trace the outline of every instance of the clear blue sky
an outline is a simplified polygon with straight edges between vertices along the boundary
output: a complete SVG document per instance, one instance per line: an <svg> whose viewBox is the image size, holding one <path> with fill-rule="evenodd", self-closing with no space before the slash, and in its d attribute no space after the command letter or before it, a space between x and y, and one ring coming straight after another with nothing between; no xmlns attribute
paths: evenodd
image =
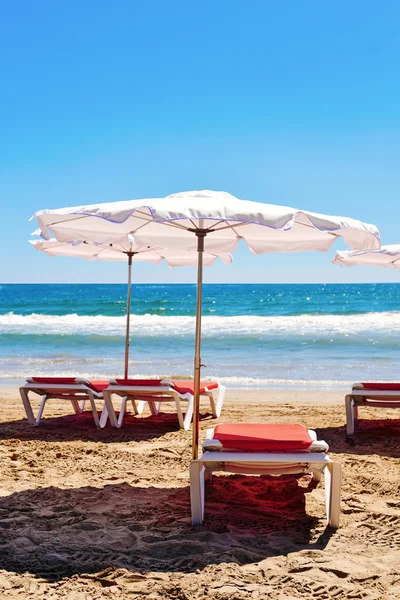
<svg viewBox="0 0 400 600"><path fill-rule="evenodd" d="M353 0L349 2L242 0L154 0L82 1L5 0L0 7L0 196L2 215L0 282L125 281L125 266L42 256L26 243L33 229L28 217L37 209L167 194L192 189L223 189L239 197L359 218L379 225L384 243L400 243L400 35L400 4L396 1ZM343 269L329 264L334 254L267 255L254 257L244 248L237 253L234 265L208 268L205 281L400 281L400 272L375 268ZM195 281L195 270L136 265L136 281Z"/></svg>

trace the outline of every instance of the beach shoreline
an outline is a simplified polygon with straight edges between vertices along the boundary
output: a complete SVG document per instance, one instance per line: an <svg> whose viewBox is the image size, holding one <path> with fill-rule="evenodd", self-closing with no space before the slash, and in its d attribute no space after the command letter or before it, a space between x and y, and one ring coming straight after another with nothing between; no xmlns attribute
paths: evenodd
<svg viewBox="0 0 400 600"><path fill-rule="evenodd" d="M225 402L240 403L244 402L255 403L262 402L273 403L298 402L308 404L315 404L315 398L318 397L318 404L332 404L336 405L344 402L344 396L349 387L336 390L314 389L307 389L303 386L296 389L290 388L285 389L277 388L263 388L259 389L251 388L235 388L227 386ZM14 398L19 398L19 388L25 383L24 380L15 380L15 382L4 383L0 383L0 397L16 399Z"/></svg>

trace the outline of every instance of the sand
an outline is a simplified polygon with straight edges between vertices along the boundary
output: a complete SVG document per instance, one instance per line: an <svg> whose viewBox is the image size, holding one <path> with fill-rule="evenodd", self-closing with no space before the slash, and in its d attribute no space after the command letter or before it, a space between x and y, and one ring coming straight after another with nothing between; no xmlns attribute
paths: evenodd
<svg viewBox="0 0 400 600"><path fill-rule="evenodd" d="M371 419L363 423L352 448L345 441L343 394L315 391L309 396L303 392L228 391L222 417L224 421L301 422L317 430L319 437L330 444L332 455L343 464L341 528L336 532L326 527L322 485L313 483L308 476L272 478L231 475L216 476L207 493L205 525L191 528L188 479L190 434L178 429L175 415L129 417L123 429L96 431L89 413L79 416L66 415L70 407L54 401L49 403L40 428L28 427L16 390L1 391L0 418L1 485L0 490L0 598L95 600L115 598L160 600L168 597L177 600L295 599L400 599L400 422L395 410L364 410L361 415ZM203 406L202 431L216 423Z"/></svg>

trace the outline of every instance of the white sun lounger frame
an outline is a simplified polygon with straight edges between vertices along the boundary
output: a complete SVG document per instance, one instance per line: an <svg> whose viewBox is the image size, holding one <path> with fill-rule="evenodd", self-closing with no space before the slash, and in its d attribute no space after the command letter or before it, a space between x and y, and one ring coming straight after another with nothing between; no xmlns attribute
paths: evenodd
<svg viewBox="0 0 400 600"><path fill-rule="evenodd" d="M95 400L105 401L101 392L97 392L90 387L89 381L85 379L77 378L75 383L40 383L34 382L32 378L27 378L25 385L19 388L20 394L27 417L29 423L33 426L38 426L41 420L44 410L46 402L50 399L69 400L76 414L83 413L86 400L89 400L94 421L97 428L103 428L106 424L108 415L103 406L101 417L99 418L96 407ZM34 415L33 410L29 396L30 391L43 397L36 417Z"/></svg>
<svg viewBox="0 0 400 600"><path fill-rule="evenodd" d="M345 397L346 417L346 433L349 440L353 439L358 419L358 407L365 406L383 408L400 408L400 385L398 390L383 390L365 389L361 383L353 384L352 392Z"/></svg>
<svg viewBox="0 0 400 600"><path fill-rule="evenodd" d="M323 472L324 477L326 510L328 524L333 528L339 528L340 512L341 478L341 465L330 458L322 448L328 448L325 442L317 441L317 436L313 430L309 430L309 435L315 440L308 451L287 453L263 452L249 452L224 450L218 441L212 440L215 429L208 429L207 438L203 445L204 453L200 458L191 462L190 467L190 488L192 519L192 525L200 525L204 520L205 482L210 480L212 472L219 471L246 474L267 474L274 475L302 473L312 473L314 480L319 481Z"/></svg>
<svg viewBox="0 0 400 600"><path fill-rule="evenodd" d="M190 393L180 393L171 385L152 386L126 385L115 383L111 380L108 388L103 391L103 395L105 402L105 409L108 413L112 427L121 427L125 414L128 401L132 401L133 408L135 414L142 413L144 406L144 402L148 403L150 410L153 415L158 415L162 403L174 401L179 423L181 429L189 430L193 415L194 396ZM218 387L210 390L204 385L204 391L201 395L209 398L212 412L214 418L218 418L221 414L225 393L225 386L218 384ZM117 418L112 399L113 394L122 397L122 401L118 418ZM187 402L186 413L182 412L182 402Z"/></svg>

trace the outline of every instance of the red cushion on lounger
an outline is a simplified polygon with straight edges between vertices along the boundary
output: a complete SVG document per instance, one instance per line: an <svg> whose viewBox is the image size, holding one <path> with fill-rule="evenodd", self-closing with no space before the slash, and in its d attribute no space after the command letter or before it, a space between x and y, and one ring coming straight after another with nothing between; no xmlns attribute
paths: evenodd
<svg viewBox="0 0 400 600"><path fill-rule="evenodd" d="M76 378L66 377L32 377L32 381L43 384L50 385L55 384L68 385L72 385L77 383ZM103 380L88 381L88 385L95 391L99 393L109 386L109 381Z"/></svg>
<svg viewBox="0 0 400 600"><path fill-rule="evenodd" d="M183 394L187 393L194 394L194 382L191 380L185 381L187 380L172 380L174 387L179 393ZM201 382L200 386L200 394L204 393L206 388L210 390L218 388L219 383L215 382Z"/></svg>
<svg viewBox="0 0 400 600"><path fill-rule="evenodd" d="M76 382L74 377L32 377L32 381L36 383L51 384L75 384Z"/></svg>
<svg viewBox="0 0 400 600"><path fill-rule="evenodd" d="M168 385L169 380L170 381L175 390L181 394L189 393L194 395L194 382L191 380L171 380L166 379L162 380L156 379L116 379L116 384L123 386L146 386L151 387ZM216 382L203 382L200 389L200 393L204 393L206 387L210 390L217 388L219 384Z"/></svg>
<svg viewBox="0 0 400 600"><path fill-rule="evenodd" d="M306 427L301 425L293 424L250 424L240 423L238 424L220 424L215 427L213 438L220 441L224 448L229 449L235 449L247 451L298 451L308 449L313 440L311 438Z"/></svg>
<svg viewBox="0 0 400 600"><path fill-rule="evenodd" d="M89 384L92 389L97 392L100 393L109 386L109 381L103 380L97 380L95 381L90 381Z"/></svg>
<svg viewBox="0 0 400 600"><path fill-rule="evenodd" d="M386 390L399 391L400 393L400 383L392 382L365 382L367 383L362 383L363 388L369 390Z"/></svg>
<svg viewBox="0 0 400 600"><path fill-rule="evenodd" d="M160 379L117 379L115 380L118 385L125 386L147 386L152 387L157 386L161 386L162 384Z"/></svg>

